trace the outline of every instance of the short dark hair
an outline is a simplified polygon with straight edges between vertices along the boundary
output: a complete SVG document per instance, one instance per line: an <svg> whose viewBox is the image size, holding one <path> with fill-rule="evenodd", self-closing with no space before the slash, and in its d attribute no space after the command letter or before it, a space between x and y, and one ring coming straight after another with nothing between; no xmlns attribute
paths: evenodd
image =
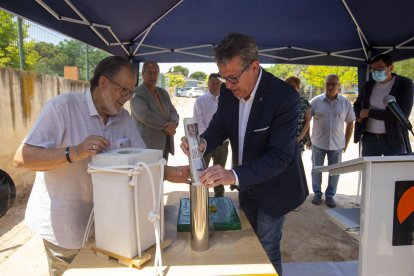
<svg viewBox="0 0 414 276"><path fill-rule="evenodd" d="M374 63L381 60L387 65L385 66L389 66L393 65L393 60L390 55L384 54L380 54L372 58L370 64Z"/></svg>
<svg viewBox="0 0 414 276"><path fill-rule="evenodd" d="M90 81L91 91L95 89L99 84L99 78L104 75L110 78L117 74L122 68L127 68L131 70L135 75L136 71L132 64L126 59L120 56L109 56L100 61L98 65L96 67L94 71L94 74Z"/></svg>
<svg viewBox="0 0 414 276"><path fill-rule="evenodd" d="M211 73L208 78L208 82L209 81L213 78L219 78L220 75L217 73Z"/></svg>
<svg viewBox="0 0 414 276"><path fill-rule="evenodd" d="M294 83L299 89L301 82L300 78L299 78L295 76L291 76L287 78L286 77L285 82L289 84Z"/></svg>
<svg viewBox="0 0 414 276"><path fill-rule="evenodd" d="M218 63L226 63L237 56L240 57L244 64L247 64L253 61L258 60L259 57L258 52L258 48L255 41L252 37L243 34L237 33L232 33L223 38L223 40L214 48L215 58Z"/></svg>

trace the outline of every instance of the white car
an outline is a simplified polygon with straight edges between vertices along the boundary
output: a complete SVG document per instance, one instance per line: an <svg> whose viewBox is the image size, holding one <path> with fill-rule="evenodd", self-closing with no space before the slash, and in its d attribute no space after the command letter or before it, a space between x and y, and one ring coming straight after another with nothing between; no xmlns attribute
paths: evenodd
<svg viewBox="0 0 414 276"><path fill-rule="evenodd" d="M193 98L198 97L204 95L204 92L202 88L196 87L188 87L181 90L177 91L177 96L180 97L184 97Z"/></svg>

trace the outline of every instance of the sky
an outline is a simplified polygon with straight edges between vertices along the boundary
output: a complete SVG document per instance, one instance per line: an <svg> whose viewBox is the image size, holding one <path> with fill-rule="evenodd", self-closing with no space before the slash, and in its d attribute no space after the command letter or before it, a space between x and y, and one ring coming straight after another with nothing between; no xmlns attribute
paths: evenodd
<svg viewBox="0 0 414 276"><path fill-rule="evenodd" d="M197 71L200 71L205 73L208 75L212 73L217 73L218 71L217 65L214 63L159 63L160 71L162 73L166 73L171 67L176 66L181 66L186 68L189 69L189 75Z"/></svg>

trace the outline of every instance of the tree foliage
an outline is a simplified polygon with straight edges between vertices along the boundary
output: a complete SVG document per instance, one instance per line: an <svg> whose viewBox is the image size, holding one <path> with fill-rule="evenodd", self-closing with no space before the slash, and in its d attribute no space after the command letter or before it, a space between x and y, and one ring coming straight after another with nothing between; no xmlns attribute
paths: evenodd
<svg viewBox="0 0 414 276"><path fill-rule="evenodd" d="M39 42L32 40L28 40L28 32L29 24L22 23L22 29L24 56L25 61L24 70L33 70L43 74L63 76L64 66L78 66L80 69L80 79L86 79L86 49L88 49L89 76L92 76L93 70L100 60L109 55L109 54L101 50L90 47L86 47L84 43L72 39L61 41L57 46L51 43ZM12 68L16 69L20 68L20 60L18 42L18 24L17 20L14 16L3 11L0 11L0 66Z"/></svg>
<svg viewBox="0 0 414 276"><path fill-rule="evenodd" d="M305 71L307 66L301 65L281 64L277 64L265 69L269 72L279 78L283 80L290 76L296 76L300 78L301 72Z"/></svg>
<svg viewBox="0 0 414 276"><path fill-rule="evenodd" d="M13 20L14 18L12 15L0 10L0 66L18 69L20 68L20 60L18 44L18 25L17 20ZM26 70L29 70L33 69L34 65L39 58L39 54L34 50L35 43L32 41L28 42L24 42L23 47L25 58L25 63L24 65ZM22 29L23 33L23 37L27 37L27 31L28 25L23 23Z"/></svg>
<svg viewBox="0 0 414 276"><path fill-rule="evenodd" d="M169 84L169 86L174 87L184 87L185 85L185 80L184 76L180 74L166 73L165 76L166 77Z"/></svg>
<svg viewBox="0 0 414 276"><path fill-rule="evenodd" d="M397 62L394 63L394 72L399 75L407 77L413 80L414 80L414 59L407 59L409 60L405 60Z"/></svg>
<svg viewBox="0 0 414 276"><path fill-rule="evenodd" d="M184 76L184 77L188 77L189 71L189 69L185 67L181 66L177 65L179 66L173 66L173 67L169 69L168 73L176 73L176 74L178 73Z"/></svg>
<svg viewBox="0 0 414 276"><path fill-rule="evenodd" d="M302 72L303 77L307 83L323 91L326 76L331 74L335 74L339 76L341 85L346 86L354 85L358 83L357 72L357 67L326 66L319 66L309 65L306 71Z"/></svg>
<svg viewBox="0 0 414 276"><path fill-rule="evenodd" d="M313 87L320 91L324 90L324 84L326 76L332 74L336 74L340 77L341 85L344 86L349 86L356 85L358 81L357 78L357 68L353 67L324 66L304 65L277 64L265 69L270 73L283 80L290 76L295 76L301 78L301 85L302 89L305 87Z"/></svg>
<svg viewBox="0 0 414 276"><path fill-rule="evenodd" d="M193 72L190 76L190 78L192 78L200 81L204 81L206 79L207 75L207 74L201 71L195 71L197 72Z"/></svg>

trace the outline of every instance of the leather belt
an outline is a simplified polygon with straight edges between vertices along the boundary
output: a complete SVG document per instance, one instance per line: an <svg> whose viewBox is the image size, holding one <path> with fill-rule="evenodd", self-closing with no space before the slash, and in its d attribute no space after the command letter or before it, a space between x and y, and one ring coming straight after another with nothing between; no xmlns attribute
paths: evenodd
<svg viewBox="0 0 414 276"><path fill-rule="evenodd" d="M386 136L386 134L384 133L378 134L380 133L374 133L365 131L364 133L363 131L363 135L372 136L376 137L378 139L385 138Z"/></svg>

